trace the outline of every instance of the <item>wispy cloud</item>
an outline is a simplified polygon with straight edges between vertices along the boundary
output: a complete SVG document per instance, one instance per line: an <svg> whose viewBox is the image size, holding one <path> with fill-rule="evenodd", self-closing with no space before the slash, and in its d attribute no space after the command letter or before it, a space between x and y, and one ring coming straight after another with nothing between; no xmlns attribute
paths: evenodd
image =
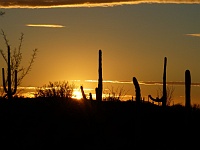
<svg viewBox="0 0 200 150"><path fill-rule="evenodd" d="M26 24L26 26L31 27L42 27L55 28L61 28L66 27L62 25L48 24Z"/></svg>
<svg viewBox="0 0 200 150"><path fill-rule="evenodd" d="M116 81L108 80L103 80L104 83L117 83L122 84L120 83L131 84L129 83L133 84L132 83L131 81L118 81L114 80ZM92 82L97 83L99 81L97 80L85 80L85 82Z"/></svg>
<svg viewBox="0 0 200 150"><path fill-rule="evenodd" d="M163 85L163 82L155 81L139 81L139 84L142 85ZM165 84L169 85L180 86L184 86L185 84L185 82L183 81L169 81ZM191 83L191 86L199 86L200 88L200 83Z"/></svg>
<svg viewBox="0 0 200 150"><path fill-rule="evenodd" d="M138 81L140 85L148 85L146 86L151 85L161 85L164 83L161 81ZM107 83L118 84L133 84L133 82L131 81L118 81L114 80L116 81L108 80L104 80L103 83ZM183 81L170 81L166 83L168 84L167 85L181 86L185 85L185 82ZM96 83L99 81L97 80L86 80L83 82L89 82ZM200 83L191 83L192 86L199 86L200 88Z"/></svg>
<svg viewBox="0 0 200 150"><path fill-rule="evenodd" d="M200 33L195 33L197 34L193 33L195 34L186 34L187 36L200 37Z"/></svg>
<svg viewBox="0 0 200 150"><path fill-rule="evenodd" d="M175 4L184 3L189 4L200 3L200 0L1 0L0 3L0 8L45 8L64 7L107 7L121 5L128 5L144 3L177 3Z"/></svg>

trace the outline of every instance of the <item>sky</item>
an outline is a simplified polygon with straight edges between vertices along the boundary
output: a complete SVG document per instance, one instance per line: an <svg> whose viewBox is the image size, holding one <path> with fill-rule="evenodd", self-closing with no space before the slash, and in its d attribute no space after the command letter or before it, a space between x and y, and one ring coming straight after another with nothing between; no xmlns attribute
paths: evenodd
<svg viewBox="0 0 200 150"><path fill-rule="evenodd" d="M42 86L50 81L74 81L78 86L83 85L85 88L94 90L97 85L98 75L98 51L102 49L102 60L104 87L105 90L111 89L112 85L116 88L124 88L130 96L135 96L135 91L131 78L136 77L140 84L141 88L142 96L146 97L150 94L156 98L158 89L162 84L164 57L167 57L167 79L168 85L174 87L174 98L175 103L184 103L184 90L185 70L190 70L192 81L191 98L193 103L200 103L200 68L199 70L200 63L199 59L200 55L200 0L196 0L190 1L186 0L182 1L171 0L161 1L157 0L153 1L111 0L54 0L50 1L36 0L25 0L21 1L13 0L0 0L0 10L6 13L0 17L0 27L5 33L11 47L11 50L19 46L19 40L21 33L25 34L22 47L23 59L22 66L26 67L31 57L32 50L37 48L38 52L34 63L32 69L22 82L22 86ZM0 49L6 51L6 45L2 36L0 39ZM5 67L5 62L0 57L0 67Z"/></svg>

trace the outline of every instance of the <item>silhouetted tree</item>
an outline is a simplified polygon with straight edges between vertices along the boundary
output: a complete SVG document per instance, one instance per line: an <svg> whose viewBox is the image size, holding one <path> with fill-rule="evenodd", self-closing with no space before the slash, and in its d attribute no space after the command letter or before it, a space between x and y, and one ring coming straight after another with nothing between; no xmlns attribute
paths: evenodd
<svg viewBox="0 0 200 150"><path fill-rule="evenodd" d="M5 87L9 86L8 87L9 89L12 84L12 86L16 84L16 86L15 87L19 86L26 75L31 71L32 67L33 64L36 57L37 51L37 49L34 49L29 63L27 67L25 68L21 66L22 56L22 52L21 52L24 35L22 32L20 39L19 40L20 42L18 48L15 48L11 53L10 49L10 45L6 36L6 35L2 29L1 32L1 33L5 42L7 49L8 54L7 57L2 49L0 49L0 53L2 56L8 67L7 68L6 73L7 75L3 75L4 80L3 79L4 86L4 92L6 92L5 89ZM6 97L9 95L5 94L4 97ZM2 69L3 74L4 74L4 69ZM12 91L15 91L15 89L12 89ZM6 77L8 78L4 78L4 77L8 76ZM18 77L17 78L17 79L14 78Z"/></svg>
<svg viewBox="0 0 200 150"><path fill-rule="evenodd" d="M12 99L13 95L16 93L17 89L17 70L15 70L14 75L14 79L12 78L11 73L11 68L10 53L10 46L8 46L7 49L7 55L8 53L7 57L8 61L7 59L7 81L5 78L5 72L3 67L2 69L2 73L3 85L3 89L6 94L3 96L6 97L9 99ZM14 80L14 85L12 85L12 80Z"/></svg>

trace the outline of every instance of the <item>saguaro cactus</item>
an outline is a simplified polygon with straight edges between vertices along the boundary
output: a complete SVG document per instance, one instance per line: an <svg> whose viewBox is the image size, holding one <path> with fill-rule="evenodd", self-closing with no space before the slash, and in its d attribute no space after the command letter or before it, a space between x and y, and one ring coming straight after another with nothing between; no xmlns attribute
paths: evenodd
<svg viewBox="0 0 200 150"><path fill-rule="evenodd" d="M135 87L136 97L136 103L139 104L141 99L141 95L140 88L139 84L136 78L137 77L133 77L133 83Z"/></svg>
<svg viewBox="0 0 200 150"><path fill-rule="evenodd" d="M102 101L102 94L103 86L102 71L102 52L103 51L99 50L99 60L98 65L99 63L98 72L98 87L96 89L96 100L101 101Z"/></svg>
<svg viewBox="0 0 200 150"><path fill-rule="evenodd" d="M163 79L163 92L162 90L163 94L161 98L157 98L159 97L155 98L157 99L153 98L150 94L148 97L152 100L156 102L162 102L162 106L165 107L166 107L167 97L166 82L166 73L167 61L167 57L165 57L164 60L164 64Z"/></svg>
<svg viewBox="0 0 200 150"><path fill-rule="evenodd" d="M12 99L13 95L16 93L17 89L17 70L15 70L15 73L14 84L12 87L12 80L10 60L10 47L8 44L7 49L8 47L8 51L7 66L7 80L5 79L5 75L4 68L2 68L2 72L3 84L3 88L6 94L3 96L6 97L9 99Z"/></svg>
<svg viewBox="0 0 200 150"><path fill-rule="evenodd" d="M89 93L89 99L92 100L93 100L92 95L92 93Z"/></svg>
<svg viewBox="0 0 200 150"><path fill-rule="evenodd" d="M186 109L188 109L189 110L191 106L191 100L190 96L191 90L191 77L190 72L191 71L187 70L185 72L185 105Z"/></svg>
<svg viewBox="0 0 200 150"><path fill-rule="evenodd" d="M85 93L83 89L83 86L80 86L81 91L83 99L83 100L87 100Z"/></svg>

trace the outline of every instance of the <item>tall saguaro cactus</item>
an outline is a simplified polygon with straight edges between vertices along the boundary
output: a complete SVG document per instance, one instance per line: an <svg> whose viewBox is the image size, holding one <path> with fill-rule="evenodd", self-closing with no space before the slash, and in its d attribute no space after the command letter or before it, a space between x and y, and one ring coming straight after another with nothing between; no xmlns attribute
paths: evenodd
<svg viewBox="0 0 200 150"><path fill-rule="evenodd" d="M96 89L96 100L101 101L102 101L102 94L103 86L102 71L102 52L103 51L99 50L99 55L98 66L99 64L98 69L98 87Z"/></svg>
<svg viewBox="0 0 200 150"><path fill-rule="evenodd" d="M14 85L12 86L11 70L10 53L10 47L8 44L7 49L8 53L7 64L7 81L5 78L5 72L3 67L2 69L2 73L3 83L3 87L6 94L3 96L6 97L9 99L12 99L13 95L16 93L17 89L17 70L15 70L15 72Z"/></svg>
<svg viewBox="0 0 200 150"><path fill-rule="evenodd" d="M164 60L164 66L163 79L163 93L162 102L162 106L164 106L165 108L167 100L167 96L166 83L166 73L167 61L167 57L165 57Z"/></svg>
<svg viewBox="0 0 200 150"><path fill-rule="evenodd" d="M187 70L185 72L185 105L186 109L188 109L189 110L191 106L191 100L190 96L191 90L191 77L190 72L191 71Z"/></svg>
<svg viewBox="0 0 200 150"><path fill-rule="evenodd" d="M153 98L150 94L149 97L150 99L156 102L162 102L162 106L165 107L166 107L167 97L166 82L166 73L167 61L167 57L165 57L164 60L164 64L163 79L163 92L162 90L163 94L161 98L157 98L159 97L155 98L157 99Z"/></svg>

